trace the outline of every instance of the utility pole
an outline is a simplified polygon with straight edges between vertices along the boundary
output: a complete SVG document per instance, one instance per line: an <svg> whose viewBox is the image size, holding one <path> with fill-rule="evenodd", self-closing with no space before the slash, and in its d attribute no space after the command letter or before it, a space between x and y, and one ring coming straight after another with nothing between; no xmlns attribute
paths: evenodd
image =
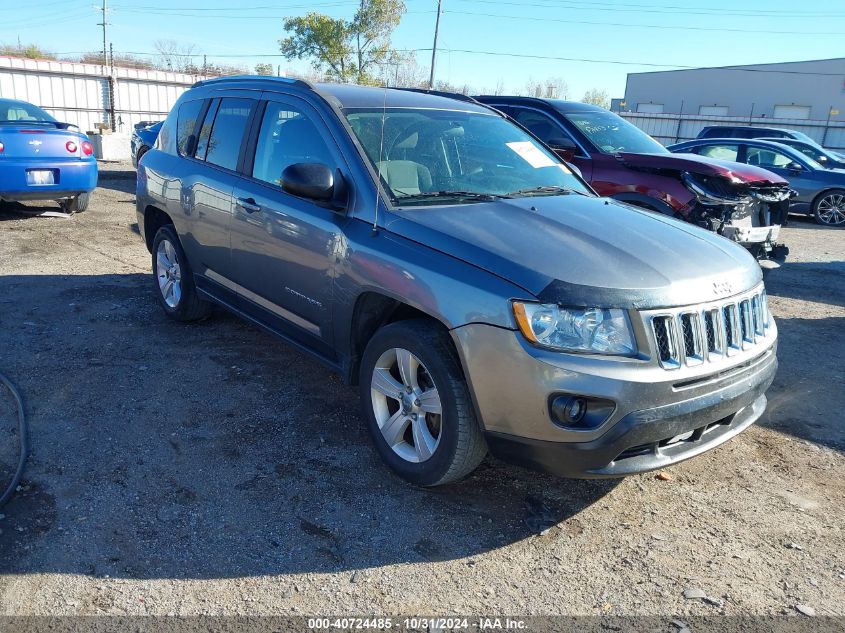
<svg viewBox="0 0 845 633"><path fill-rule="evenodd" d="M432 54L430 74L429 89L433 89L434 85L436 61L437 45L439 29L439 24L442 11L442 0L438 0L438 4L436 21Z"/></svg>
<svg viewBox="0 0 845 633"><path fill-rule="evenodd" d="M108 10L107 5L107 0L102 0L102 5L101 9L102 15L102 22L97 24L102 26L103 42L102 54L103 56L103 71L104 75L107 74L107 24L108 26L107 15Z"/></svg>

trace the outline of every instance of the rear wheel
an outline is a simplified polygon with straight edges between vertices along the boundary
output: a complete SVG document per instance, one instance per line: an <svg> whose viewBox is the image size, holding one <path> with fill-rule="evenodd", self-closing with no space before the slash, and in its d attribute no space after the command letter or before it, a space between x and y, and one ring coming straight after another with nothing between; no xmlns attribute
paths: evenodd
<svg viewBox="0 0 845 633"><path fill-rule="evenodd" d="M360 392L371 435L382 458L399 475L416 485L431 486L454 482L466 476L476 468L486 455L486 445L470 399L469 391L449 336L435 325L424 320L410 320L388 325L377 332L367 346L361 363Z"/></svg>
<svg viewBox="0 0 845 633"><path fill-rule="evenodd" d="M828 226L841 226L845 225L845 190L831 190L824 193L815 200L813 208L813 213L817 222L820 224Z"/></svg>
<svg viewBox="0 0 845 633"><path fill-rule="evenodd" d="M61 201L60 204L64 212L72 214L74 213L86 211L89 205L90 199L90 193L85 192L66 200Z"/></svg>
<svg viewBox="0 0 845 633"><path fill-rule="evenodd" d="M153 281L157 299L169 318L184 322L198 320L205 317L210 313L211 307L209 303L199 298L189 265L173 225L166 225L159 228L154 238L152 252Z"/></svg>

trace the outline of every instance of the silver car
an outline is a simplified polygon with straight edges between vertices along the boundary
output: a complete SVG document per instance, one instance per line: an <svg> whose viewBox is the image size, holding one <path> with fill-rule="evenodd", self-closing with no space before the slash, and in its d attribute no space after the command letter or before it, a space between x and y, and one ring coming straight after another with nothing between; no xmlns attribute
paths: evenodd
<svg viewBox="0 0 845 633"><path fill-rule="evenodd" d="M228 78L201 82L180 98L138 169L137 212L143 238L152 255L153 290L166 315L180 322L206 318L215 303L270 331L318 358L359 388L364 415L378 453L395 472L415 484L429 486L452 482L470 473L488 453L571 477L614 477L663 467L712 449L748 427L761 416L776 368L777 329L769 312L759 266L744 248L709 232L671 218L600 197L543 143L493 110L474 101L408 91L307 83L283 78Z"/></svg>

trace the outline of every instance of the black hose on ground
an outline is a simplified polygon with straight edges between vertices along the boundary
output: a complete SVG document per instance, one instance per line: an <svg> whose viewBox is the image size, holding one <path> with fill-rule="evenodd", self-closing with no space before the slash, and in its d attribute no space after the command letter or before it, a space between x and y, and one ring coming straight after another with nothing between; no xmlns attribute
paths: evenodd
<svg viewBox="0 0 845 633"><path fill-rule="evenodd" d="M28 432L23 403L20 393L7 377L0 373L0 380L7 388L15 399L18 409L19 438L20 450L20 457L17 469L9 485L6 490L0 498L0 510L7 503L15 491L21 479L27 459L29 450L28 443Z"/></svg>

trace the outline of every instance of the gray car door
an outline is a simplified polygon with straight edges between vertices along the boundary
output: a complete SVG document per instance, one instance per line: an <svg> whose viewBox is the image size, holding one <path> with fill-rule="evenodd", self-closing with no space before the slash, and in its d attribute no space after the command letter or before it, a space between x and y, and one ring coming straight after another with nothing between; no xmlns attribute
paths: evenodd
<svg viewBox="0 0 845 633"><path fill-rule="evenodd" d="M348 221L345 213L284 192L280 185L281 174L286 167L298 163L324 163L337 173L347 172L341 155L320 114L303 99L266 92L265 99L256 117L255 144L245 162L244 171L234 193L235 205L231 232L232 274L239 288L241 308L253 317L293 338L331 354L332 342L331 332L333 272L343 245L342 227Z"/></svg>
<svg viewBox="0 0 845 633"><path fill-rule="evenodd" d="M230 254L230 229L233 207L232 195L238 178L236 170L248 122L258 99L226 96L212 100L198 133L194 150L186 166L181 189L181 206L186 217L186 225L182 235L183 244L200 286L220 296L220 286L233 291L227 275L231 267Z"/></svg>

